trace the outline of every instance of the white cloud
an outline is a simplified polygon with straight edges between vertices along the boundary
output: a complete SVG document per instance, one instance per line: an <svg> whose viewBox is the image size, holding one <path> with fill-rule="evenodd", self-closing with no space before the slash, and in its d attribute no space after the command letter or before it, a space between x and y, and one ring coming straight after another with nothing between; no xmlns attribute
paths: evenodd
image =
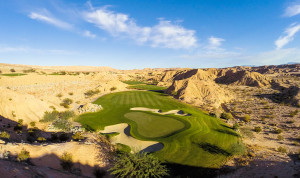
<svg viewBox="0 0 300 178"><path fill-rule="evenodd" d="M294 39L294 35L300 30L300 24L293 23L295 24L291 24L284 32L285 35L280 36L275 42L275 44L277 48L277 49L281 49L284 46L290 42Z"/></svg>
<svg viewBox="0 0 300 178"><path fill-rule="evenodd" d="M72 25L68 23L62 21L51 16L51 14L45 9L40 12L31 12L29 15L30 18L36 20L48 23L49 24L50 24L63 29L71 29L72 27Z"/></svg>
<svg viewBox="0 0 300 178"><path fill-rule="evenodd" d="M178 24L173 24L169 21L162 20L160 19L158 24L154 26L150 27L143 27L136 24L135 20L131 18L126 14L118 13L108 10L105 8L101 8L96 10L91 9L91 11L83 14L84 19L88 22L94 24L99 28L108 32L115 37L121 37L130 38L134 40L140 44L147 44L153 47L158 47L178 49L180 48L187 49L196 46L197 40L195 36L195 31L186 29Z"/></svg>
<svg viewBox="0 0 300 178"><path fill-rule="evenodd" d="M284 16L290 17L300 14L300 5L296 4L297 5L290 6L286 8Z"/></svg>
<svg viewBox="0 0 300 178"><path fill-rule="evenodd" d="M213 36L209 38L208 39L209 43L208 48L218 48L223 44L221 43L225 41L225 40L221 38L213 37Z"/></svg>
<svg viewBox="0 0 300 178"><path fill-rule="evenodd" d="M96 35L87 30L83 32L83 36L85 36L93 39L96 38Z"/></svg>
<svg viewBox="0 0 300 178"><path fill-rule="evenodd" d="M77 53L73 51L62 50L60 49L40 49L24 46L12 46L14 47L4 45L0 45L0 53L28 53L45 54L51 54L68 55L72 55Z"/></svg>

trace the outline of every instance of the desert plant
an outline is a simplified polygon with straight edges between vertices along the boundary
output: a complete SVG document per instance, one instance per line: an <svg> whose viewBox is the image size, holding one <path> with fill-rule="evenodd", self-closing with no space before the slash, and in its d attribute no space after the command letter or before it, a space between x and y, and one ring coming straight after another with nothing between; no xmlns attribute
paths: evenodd
<svg viewBox="0 0 300 178"><path fill-rule="evenodd" d="M56 97L60 97L59 98L63 96L60 92L59 94L56 95Z"/></svg>
<svg viewBox="0 0 300 178"><path fill-rule="evenodd" d="M58 119L56 120L51 124L56 128L59 129L66 131L69 131L70 130L72 125L70 121L63 119Z"/></svg>
<svg viewBox="0 0 300 178"><path fill-rule="evenodd" d="M224 112L221 114L221 118L223 118L229 120L233 119L234 118L231 113L228 113Z"/></svg>
<svg viewBox="0 0 300 178"><path fill-rule="evenodd" d="M43 119L40 120L40 122L50 122L55 120L58 119L59 115L59 112L58 111L54 111L50 112L46 111L44 114Z"/></svg>
<svg viewBox="0 0 300 178"><path fill-rule="evenodd" d="M141 178L152 177L160 177L167 176L168 172L167 168L163 165L161 163L158 158L154 157L153 155L142 152L143 153L137 153L131 154L129 153L125 154L121 154L116 160L113 167L110 169L111 173L117 177L125 178L126 177L137 177Z"/></svg>
<svg viewBox="0 0 300 178"><path fill-rule="evenodd" d="M284 138L282 135L278 135L277 138L280 142L281 141L285 139Z"/></svg>
<svg viewBox="0 0 300 178"><path fill-rule="evenodd" d="M73 95L73 92L70 92L67 94L72 95Z"/></svg>
<svg viewBox="0 0 300 178"><path fill-rule="evenodd" d="M11 72L16 72L15 69L11 68L13 69L10 69Z"/></svg>
<svg viewBox="0 0 300 178"><path fill-rule="evenodd" d="M254 128L255 133L256 132L261 132L262 131L261 127L257 126Z"/></svg>
<svg viewBox="0 0 300 178"><path fill-rule="evenodd" d="M8 132L4 131L0 133L0 138L5 139L9 139L10 138L10 134Z"/></svg>
<svg viewBox="0 0 300 178"><path fill-rule="evenodd" d="M30 122L30 126L33 127L37 126L36 125L36 123L37 122L34 121Z"/></svg>
<svg viewBox="0 0 300 178"><path fill-rule="evenodd" d="M69 105L73 103L73 100L69 98L65 98L62 102L62 103L59 104L65 108L69 108Z"/></svg>
<svg viewBox="0 0 300 178"><path fill-rule="evenodd" d="M75 114L73 111L64 111L59 113L59 118L64 119L62 120L66 120L76 115Z"/></svg>
<svg viewBox="0 0 300 178"><path fill-rule="evenodd" d="M71 170L73 166L73 157L71 153L65 152L60 156L60 162L61 162L60 164L64 170L68 171L72 171Z"/></svg>
<svg viewBox="0 0 300 178"><path fill-rule="evenodd" d="M290 117L295 117L298 113L300 111L296 110L291 112L290 112L289 116L290 114Z"/></svg>
<svg viewBox="0 0 300 178"><path fill-rule="evenodd" d="M30 157L30 154L27 150L23 149L22 149L20 153L17 155L17 159L19 162L28 161Z"/></svg>
<svg viewBox="0 0 300 178"><path fill-rule="evenodd" d="M251 117L250 116L246 114L244 117L244 121L246 122L250 122L251 121Z"/></svg>
<svg viewBox="0 0 300 178"><path fill-rule="evenodd" d="M285 147L279 146L277 149L277 151L283 153L287 153L287 149Z"/></svg>
<svg viewBox="0 0 300 178"><path fill-rule="evenodd" d="M241 141L238 141L238 142L231 145L231 154L234 155L243 155L246 151L246 149L244 145Z"/></svg>
<svg viewBox="0 0 300 178"><path fill-rule="evenodd" d="M23 119L19 119L18 122L18 124L23 125Z"/></svg>
<svg viewBox="0 0 300 178"><path fill-rule="evenodd" d="M84 93L86 97L90 97L99 93L100 92L99 89L95 89L97 90L88 90L88 91Z"/></svg>
<svg viewBox="0 0 300 178"><path fill-rule="evenodd" d="M273 131L277 134L279 134L283 132L283 130L278 128L277 128Z"/></svg>
<svg viewBox="0 0 300 178"><path fill-rule="evenodd" d="M81 132L77 132L73 135L72 136L73 140L77 141L82 140L85 138L82 134Z"/></svg>
<svg viewBox="0 0 300 178"><path fill-rule="evenodd" d="M112 87L111 89L110 87L110 91L113 91L117 89L116 87Z"/></svg>
<svg viewBox="0 0 300 178"><path fill-rule="evenodd" d="M46 138L42 137L38 137L37 140L39 142L45 142L46 140Z"/></svg>

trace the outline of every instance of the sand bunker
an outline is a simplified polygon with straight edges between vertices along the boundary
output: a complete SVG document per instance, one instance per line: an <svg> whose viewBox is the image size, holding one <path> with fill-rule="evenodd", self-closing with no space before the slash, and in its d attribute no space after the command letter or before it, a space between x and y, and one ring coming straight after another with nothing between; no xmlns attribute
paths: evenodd
<svg viewBox="0 0 300 178"><path fill-rule="evenodd" d="M124 144L130 146L132 150L136 151L140 151L153 152L161 150L163 148L163 144L160 143L155 141L143 141L136 139L130 135L130 127L129 125L125 123L120 123L122 124L118 124L110 126L106 126L105 129L100 133L111 133L116 132L120 133L120 134L111 138L111 142L115 144L115 143L119 143Z"/></svg>
<svg viewBox="0 0 300 178"><path fill-rule="evenodd" d="M184 114L182 111L178 110L172 110L165 112L160 112L160 110L159 109L155 109L140 107L133 107L135 108L131 108L130 110L137 111L148 111L159 114L164 115L172 114L182 116L187 116L190 114Z"/></svg>

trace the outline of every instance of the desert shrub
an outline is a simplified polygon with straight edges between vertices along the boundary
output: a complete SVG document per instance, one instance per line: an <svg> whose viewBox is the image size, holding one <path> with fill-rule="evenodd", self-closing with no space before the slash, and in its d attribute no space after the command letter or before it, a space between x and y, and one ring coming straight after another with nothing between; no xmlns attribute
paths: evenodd
<svg viewBox="0 0 300 178"><path fill-rule="evenodd" d="M73 103L73 100L69 98L65 98L62 102L62 103L59 104L65 108L69 108L69 105Z"/></svg>
<svg viewBox="0 0 300 178"><path fill-rule="evenodd" d="M70 92L67 94L72 95L73 95L73 92Z"/></svg>
<svg viewBox="0 0 300 178"><path fill-rule="evenodd" d="M300 111L296 110L294 111L293 111L289 113L290 117L295 117L298 113Z"/></svg>
<svg viewBox="0 0 300 178"><path fill-rule="evenodd" d="M68 171L72 171L71 170L73 166L73 157L71 153L65 152L60 156L60 164L64 170Z"/></svg>
<svg viewBox="0 0 300 178"><path fill-rule="evenodd" d="M42 137L38 137L37 140L39 142L45 142L46 140L46 138Z"/></svg>
<svg viewBox="0 0 300 178"><path fill-rule="evenodd" d="M113 91L117 89L116 87L112 87L111 89L110 87L110 91Z"/></svg>
<svg viewBox="0 0 300 178"><path fill-rule="evenodd" d="M144 153L126 154L121 154L116 160L112 168L110 169L111 173L117 177L125 178L130 177L137 177L141 178L152 177L160 177L167 176L168 172L167 168L163 165L161 163L158 158L154 157L153 155L149 154L142 152Z"/></svg>
<svg viewBox="0 0 300 178"><path fill-rule="evenodd" d="M58 119L56 120L51 124L56 128L59 129L66 131L69 131L70 130L72 125L70 121L63 119Z"/></svg>
<svg viewBox="0 0 300 178"><path fill-rule="evenodd" d="M287 149L285 147L279 146L277 149L278 152L283 153L287 153Z"/></svg>
<svg viewBox="0 0 300 178"><path fill-rule="evenodd" d="M277 138L280 142L281 141L285 139L284 138L282 135L278 135Z"/></svg>
<svg viewBox="0 0 300 178"><path fill-rule="evenodd" d="M241 133L244 137L253 138L254 137L253 132L251 129L252 128L245 127L243 128L241 128L239 129Z"/></svg>
<svg viewBox="0 0 300 178"><path fill-rule="evenodd" d="M2 73L1 69L0 71L0 75Z"/></svg>
<svg viewBox="0 0 300 178"><path fill-rule="evenodd" d="M277 134L279 134L283 132L283 130L278 128L277 128L273 131Z"/></svg>
<svg viewBox="0 0 300 178"><path fill-rule="evenodd" d="M178 92L174 90L171 92L171 95L176 96L178 95Z"/></svg>
<svg viewBox="0 0 300 178"><path fill-rule="evenodd" d="M81 132L77 132L73 135L72 136L73 140L77 141L82 140L85 138L82 134Z"/></svg>
<svg viewBox="0 0 300 178"><path fill-rule="evenodd" d="M23 70L23 73L32 73L36 71L35 69L26 69L28 70Z"/></svg>
<svg viewBox="0 0 300 178"><path fill-rule="evenodd" d="M75 116L75 113L72 111L64 111L59 113L59 118L62 118L60 119L66 120L70 118Z"/></svg>
<svg viewBox="0 0 300 178"><path fill-rule="evenodd" d="M95 167L93 173L96 178L102 178L106 175L106 171L98 167Z"/></svg>
<svg viewBox="0 0 300 178"><path fill-rule="evenodd" d="M254 131L257 132L261 132L262 130L262 128L258 126L254 128Z"/></svg>
<svg viewBox="0 0 300 178"><path fill-rule="evenodd" d="M60 92L59 94L56 95L56 97L60 97L59 98L63 96Z"/></svg>
<svg viewBox="0 0 300 178"><path fill-rule="evenodd" d="M233 130L237 131L238 130L240 126L239 127L239 123L236 122L233 126Z"/></svg>
<svg viewBox="0 0 300 178"><path fill-rule="evenodd" d="M30 121L30 126L33 127L37 126L36 125L36 122L32 121L31 123Z"/></svg>
<svg viewBox="0 0 300 178"><path fill-rule="evenodd" d="M30 154L27 150L23 149L21 151L17 156L17 160L20 162L24 162L29 160L30 156Z"/></svg>
<svg viewBox="0 0 300 178"><path fill-rule="evenodd" d="M4 131L0 133L0 138L5 139L9 139L10 138L10 134L7 132Z"/></svg>
<svg viewBox="0 0 300 178"><path fill-rule="evenodd" d="M97 90L89 90L83 94L87 97L90 97L99 93L100 92L99 89L95 89Z"/></svg>
<svg viewBox="0 0 300 178"><path fill-rule="evenodd" d="M11 68L13 69L10 69L11 72L16 72L15 69Z"/></svg>
<svg viewBox="0 0 300 178"><path fill-rule="evenodd" d="M54 111L50 112L46 111L44 114L43 119L40 120L40 122L50 122L55 120L58 119L59 115L59 112L58 111Z"/></svg>
<svg viewBox="0 0 300 178"><path fill-rule="evenodd" d="M221 114L221 118L223 118L229 120L233 119L233 117L231 113L222 112L224 113Z"/></svg>
<svg viewBox="0 0 300 178"><path fill-rule="evenodd" d="M250 122L251 121L251 117L250 116L246 114L244 117L244 121L246 122Z"/></svg>

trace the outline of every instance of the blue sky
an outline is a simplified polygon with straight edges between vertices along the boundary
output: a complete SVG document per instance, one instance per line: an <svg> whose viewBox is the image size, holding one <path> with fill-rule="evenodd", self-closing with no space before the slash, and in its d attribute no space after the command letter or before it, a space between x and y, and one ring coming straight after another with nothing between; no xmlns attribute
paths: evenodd
<svg viewBox="0 0 300 178"><path fill-rule="evenodd" d="M109 66L119 69L170 67L188 67L192 68L223 67L242 65L262 65L281 64L289 62L300 62L300 1L240 0L145 0L116 0L112 1L104 0L82 0L72 1L50 0L11 0L0 2L0 62L4 63L42 65L72 65Z"/></svg>

